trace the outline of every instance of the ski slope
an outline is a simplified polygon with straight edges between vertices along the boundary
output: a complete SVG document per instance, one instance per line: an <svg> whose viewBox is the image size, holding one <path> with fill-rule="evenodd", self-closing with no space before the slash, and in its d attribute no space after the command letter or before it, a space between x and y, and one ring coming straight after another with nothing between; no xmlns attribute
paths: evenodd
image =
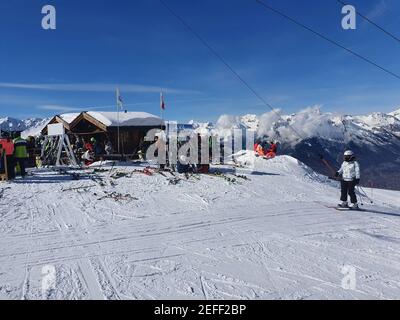
<svg viewBox="0 0 400 320"><path fill-rule="evenodd" d="M85 175L82 171L80 180L48 170L38 170L24 180L0 184L0 299L395 299L400 297L400 193L395 191L373 190L375 205L365 204L366 212L339 212L326 206L338 203L339 192L337 183L327 180L293 158L282 156L268 161L255 157L251 151L236 158L239 166L214 166L225 176L207 175L184 177L174 185L169 182L173 177L170 173L149 175L134 171L143 167L139 164L103 164L96 175ZM342 287L344 265L355 269L356 286L349 290ZM48 269L55 270L55 278L48 291L41 290ZM91 172L100 165L86 170ZM368 195L372 195L372 190L366 190Z"/></svg>

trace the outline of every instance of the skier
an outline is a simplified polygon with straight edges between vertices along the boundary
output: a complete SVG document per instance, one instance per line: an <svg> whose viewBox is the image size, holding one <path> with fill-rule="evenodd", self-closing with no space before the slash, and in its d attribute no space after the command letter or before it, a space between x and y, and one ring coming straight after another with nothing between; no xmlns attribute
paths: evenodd
<svg viewBox="0 0 400 320"><path fill-rule="evenodd" d="M359 209L356 196L355 189L356 185L358 185L360 181L360 168L359 164L356 160L354 152L348 149L344 154L344 161L342 164L340 169L336 172L335 176L337 177L342 176L341 185L341 196L340 200L343 202L338 205L341 208ZM348 205L348 196L349 194L352 205L350 208Z"/></svg>

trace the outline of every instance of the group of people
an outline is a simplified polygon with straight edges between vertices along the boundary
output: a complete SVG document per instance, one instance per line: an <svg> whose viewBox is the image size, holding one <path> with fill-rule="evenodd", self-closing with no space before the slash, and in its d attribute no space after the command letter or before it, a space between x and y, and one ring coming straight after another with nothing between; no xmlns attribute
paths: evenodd
<svg viewBox="0 0 400 320"><path fill-rule="evenodd" d="M27 140L23 139L20 135L18 135L14 140L10 138L0 138L0 150L2 150L1 158L2 162L1 167L3 172L7 172L8 180L13 180L18 172L22 177L26 177L26 168L27 162L29 158L28 148L29 144ZM7 166L7 171L6 168L2 166Z"/></svg>
<svg viewBox="0 0 400 320"><path fill-rule="evenodd" d="M96 159L98 157L102 155L110 155L114 153L113 143L109 140L106 140L104 143L100 141L93 137L92 136L89 140L85 141L79 139L79 144L75 145L78 150L82 150L82 158L86 165L93 163Z"/></svg>
<svg viewBox="0 0 400 320"><path fill-rule="evenodd" d="M261 140L257 140L254 145L254 150L256 153L256 155L270 159L276 157L277 151L277 144L275 141L271 141L268 143L264 141L263 143Z"/></svg>

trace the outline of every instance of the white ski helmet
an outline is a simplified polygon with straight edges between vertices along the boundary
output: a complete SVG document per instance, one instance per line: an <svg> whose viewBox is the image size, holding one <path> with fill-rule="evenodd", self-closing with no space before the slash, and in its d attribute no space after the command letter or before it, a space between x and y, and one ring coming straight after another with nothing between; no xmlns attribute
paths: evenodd
<svg viewBox="0 0 400 320"><path fill-rule="evenodd" d="M350 156L348 157L353 156L354 156L354 152L350 150L348 150L344 152L344 156Z"/></svg>

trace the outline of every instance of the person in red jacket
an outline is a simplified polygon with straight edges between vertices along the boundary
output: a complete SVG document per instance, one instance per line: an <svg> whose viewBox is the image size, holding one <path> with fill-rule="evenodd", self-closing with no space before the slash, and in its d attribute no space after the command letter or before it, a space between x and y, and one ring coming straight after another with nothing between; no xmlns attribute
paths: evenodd
<svg viewBox="0 0 400 320"><path fill-rule="evenodd" d="M84 146L85 150L90 152L94 152L94 148L93 143L92 143L94 139L93 138L89 141L91 142L87 141Z"/></svg>
<svg viewBox="0 0 400 320"><path fill-rule="evenodd" d="M270 143L270 147L269 148L266 152L266 158L270 159L276 157L277 151L277 144L275 142L271 141Z"/></svg>
<svg viewBox="0 0 400 320"><path fill-rule="evenodd" d="M3 138L1 139L0 140L0 144L5 151L6 155L7 169L8 175L8 179L11 180L15 178L15 169L14 150L14 145L13 141L9 138Z"/></svg>

